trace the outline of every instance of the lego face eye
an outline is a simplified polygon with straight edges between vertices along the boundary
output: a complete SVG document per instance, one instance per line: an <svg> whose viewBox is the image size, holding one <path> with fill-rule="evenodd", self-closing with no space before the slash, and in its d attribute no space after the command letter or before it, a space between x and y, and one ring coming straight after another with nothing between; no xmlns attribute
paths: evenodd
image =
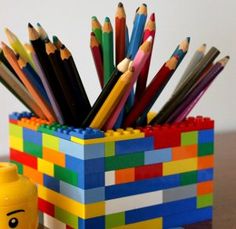
<svg viewBox="0 0 236 229"><path fill-rule="evenodd" d="M12 228L16 228L18 224L18 219L16 218L11 218L8 223L9 227Z"/></svg>

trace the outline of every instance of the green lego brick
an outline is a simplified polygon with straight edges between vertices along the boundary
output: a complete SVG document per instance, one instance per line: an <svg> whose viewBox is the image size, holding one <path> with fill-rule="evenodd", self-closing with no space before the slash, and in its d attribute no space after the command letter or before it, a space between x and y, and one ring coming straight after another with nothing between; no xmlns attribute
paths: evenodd
<svg viewBox="0 0 236 229"><path fill-rule="evenodd" d="M197 208L202 208L210 206L214 205L213 204L213 194L211 193L212 194L202 195L197 197Z"/></svg>
<svg viewBox="0 0 236 229"><path fill-rule="evenodd" d="M14 124L10 123L9 126L9 132L10 136L18 137L19 138L23 138L23 128L20 126L18 126Z"/></svg>
<svg viewBox="0 0 236 229"><path fill-rule="evenodd" d="M55 178L56 178L63 181L75 186L78 186L78 175L74 172L70 170L69 170L66 168L61 167L57 165L54 165L54 174Z"/></svg>
<svg viewBox="0 0 236 229"><path fill-rule="evenodd" d="M116 227L125 225L125 214L126 213L123 212L119 213L108 215L105 217L105 228L108 229Z"/></svg>
<svg viewBox="0 0 236 229"><path fill-rule="evenodd" d="M105 170L108 171L116 170L121 169L133 167L144 165L144 152L136 152L138 153L126 154L128 155L123 155L108 157L105 158Z"/></svg>
<svg viewBox="0 0 236 229"><path fill-rule="evenodd" d="M203 156L210 155L214 153L214 143L207 143L203 144L199 144L198 147L198 156Z"/></svg>
<svg viewBox="0 0 236 229"><path fill-rule="evenodd" d="M180 174L180 181L181 185L186 185L193 184L197 183L197 171L190 171L192 172L188 172Z"/></svg>
<svg viewBox="0 0 236 229"><path fill-rule="evenodd" d="M30 142L24 141L23 146L24 152L25 152L37 157L42 158L42 146L40 145L35 144Z"/></svg>
<svg viewBox="0 0 236 229"><path fill-rule="evenodd" d="M42 137L43 147L46 147L54 150L59 151L59 147L60 139L57 137L46 134L42 134Z"/></svg>
<svg viewBox="0 0 236 229"><path fill-rule="evenodd" d="M11 163L14 163L17 167L18 172L19 174L23 174L23 165L13 160L11 160Z"/></svg>
<svg viewBox="0 0 236 229"><path fill-rule="evenodd" d="M198 131L192 131L190 132L183 132L181 135L181 145L189 145L198 144Z"/></svg>
<svg viewBox="0 0 236 229"><path fill-rule="evenodd" d="M105 145L105 157L108 157L116 155L115 154L115 142L106 142Z"/></svg>
<svg viewBox="0 0 236 229"><path fill-rule="evenodd" d="M55 206L55 218L59 220L73 228L78 228L78 217L77 217L66 211L62 209Z"/></svg>

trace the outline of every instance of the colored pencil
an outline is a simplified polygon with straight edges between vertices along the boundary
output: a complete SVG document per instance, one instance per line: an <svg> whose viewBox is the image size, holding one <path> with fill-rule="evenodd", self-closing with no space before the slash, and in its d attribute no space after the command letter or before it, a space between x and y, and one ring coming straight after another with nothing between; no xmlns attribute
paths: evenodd
<svg viewBox="0 0 236 229"><path fill-rule="evenodd" d="M114 65L113 48L113 32L111 23L109 18L107 17L106 16L105 21L102 30L102 42L103 60L104 81L104 85L107 83L114 69Z"/></svg>
<svg viewBox="0 0 236 229"><path fill-rule="evenodd" d="M124 122L122 126L125 127L130 127L134 125L135 127L136 122L139 123L138 119L144 112L144 116L146 116L152 106L161 93L165 86L166 85L176 69L178 61L179 60L175 57L171 57L161 68L150 83L139 100L135 103L133 107L129 113L125 118Z"/></svg>
<svg viewBox="0 0 236 229"><path fill-rule="evenodd" d="M45 50L45 46L44 42L40 39L40 37L38 33L33 26L32 26L29 22L28 27L29 38L34 50L37 57L37 60L40 66L40 70L44 73L41 75L40 73L41 80L49 98L55 114L59 123L63 124L68 120L67 117L67 110L63 108L63 103L64 99L61 95L61 93L59 85L57 81L51 65Z"/></svg>
<svg viewBox="0 0 236 229"><path fill-rule="evenodd" d="M90 36L90 47L92 54L93 58L97 73L99 81L101 87L102 89L104 84L103 73L103 66L102 53L101 46L96 37L95 38L95 34L92 32Z"/></svg>
<svg viewBox="0 0 236 229"><path fill-rule="evenodd" d="M102 27L100 23L97 18L98 17L93 16L91 22L92 31L95 35L99 43L102 44Z"/></svg>
<svg viewBox="0 0 236 229"><path fill-rule="evenodd" d="M69 50L64 46L60 49L60 54L62 61L62 63L71 86L71 88L73 92L80 110L80 116L83 121L87 116L91 109L91 106L86 92L84 87L79 73L76 66L73 58Z"/></svg>
<svg viewBox="0 0 236 229"><path fill-rule="evenodd" d="M126 44L126 16L124 8L122 3L119 3L116 11L115 20L115 32L116 58L116 64L118 64L125 58L126 52L125 54Z"/></svg>
<svg viewBox="0 0 236 229"><path fill-rule="evenodd" d="M132 60L134 58L138 50L142 40L143 34L143 32L147 16L147 8L146 4L142 4L139 8L136 14L135 19L131 36L128 52L128 55L130 55Z"/></svg>
<svg viewBox="0 0 236 229"><path fill-rule="evenodd" d="M21 82L15 76L5 65L4 63L0 61L0 80L3 85L18 99L32 112L39 117L43 119L45 119L46 118L41 109L39 105L33 100L31 95Z"/></svg>
<svg viewBox="0 0 236 229"><path fill-rule="evenodd" d="M8 39L8 41L10 44L10 45L14 51L20 55L24 60L30 63L33 68L34 66L34 64L32 60L28 54L24 46L15 34L7 28L5 28L5 33Z"/></svg>
<svg viewBox="0 0 236 229"><path fill-rule="evenodd" d="M168 118L166 122L166 123L170 123L175 122L178 117L185 108L190 105L199 94L206 89L222 70L223 70L229 59L229 56L226 56L215 64L206 72L205 73L192 89L185 97L185 98L183 101L177 108Z"/></svg>
<svg viewBox="0 0 236 229"><path fill-rule="evenodd" d="M20 67L17 61L17 58L14 53L6 44L2 42L2 47L4 54L6 58L13 68L16 73L23 83L26 88L30 93L34 99L39 105L44 114L50 122L56 121L56 119L54 115L54 113L52 113L48 105L44 103L44 101L41 95L40 91L39 91L33 86L28 78L24 73Z"/></svg>
<svg viewBox="0 0 236 229"><path fill-rule="evenodd" d="M195 66L199 63L202 58L204 57L206 49L206 44L204 44L200 46L196 51L192 57L192 60L191 58L190 62L187 67L183 74L174 91L173 94L177 91L185 80L187 75L189 74L194 67Z"/></svg>
<svg viewBox="0 0 236 229"><path fill-rule="evenodd" d="M133 67L132 67L121 76L108 96L106 100L103 104L99 110L97 114L90 125L91 128L95 128L102 129L102 128L106 121L111 115L113 111L114 110L121 99L126 90L129 86L129 85L132 80L133 74L134 72Z"/></svg>
<svg viewBox="0 0 236 229"><path fill-rule="evenodd" d="M105 102L108 96L121 76L125 71L127 71L130 61L130 59L129 58L125 58L124 60L120 62L114 70L108 82L104 87L100 94L96 100L87 116L84 121L82 125L83 128L88 127L91 123L94 118L104 102Z"/></svg>
<svg viewBox="0 0 236 229"><path fill-rule="evenodd" d="M44 28L42 27L40 23L37 23L37 30L41 39L44 40L45 40L49 39L48 35Z"/></svg>
<svg viewBox="0 0 236 229"><path fill-rule="evenodd" d="M145 90L148 76L151 60L152 50L151 53L139 76L137 82L135 94L135 101L139 101L139 100L141 96ZM143 38L143 42L150 36L152 36L154 41L156 29L155 16L155 15L153 12L150 17L145 28Z"/></svg>
<svg viewBox="0 0 236 229"><path fill-rule="evenodd" d="M108 120L104 127L105 130L112 129L121 111L124 106L133 87L133 86L137 80L138 76L140 73L145 63L145 62L150 54L150 53L152 46L152 37L149 37L140 47L132 63L132 67L134 67L134 72L132 80L125 92L125 93L122 98L117 107L112 114Z"/></svg>
<svg viewBox="0 0 236 229"><path fill-rule="evenodd" d="M129 44L129 30L126 24L126 32L125 37L126 35L125 40L126 44L125 49L125 55L127 56Z"/></svg>
<svg viewBox="0 0 236 229"><path fill-rule="evenodd" d="M61 48L63 44L62 43L57 36L53 35L52 40L53 38L53 43L56 47L57 49L61 49Z"/></svg>
<svg viewBox="0 0 236 229"><path fill-rule="evenodd" d="M181 103L184 97L198 80L201 75L207 68L215 59L219 54L219 50L214 47L212 47L204 57L194 69L190 72L188 76L187 75L188 80L186 80L176 93L174 97L173 95L157 115L151 122L150 124L163 124L171 114Z"/></svg>

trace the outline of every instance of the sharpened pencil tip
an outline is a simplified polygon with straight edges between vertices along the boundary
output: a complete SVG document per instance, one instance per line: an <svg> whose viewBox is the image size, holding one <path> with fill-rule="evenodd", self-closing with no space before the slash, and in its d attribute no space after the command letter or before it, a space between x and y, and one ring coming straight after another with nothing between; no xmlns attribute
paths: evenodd
<svg viewBox="0 0 236 229"><path fill-rule="evenodd" d="M17 60L21 59L20 58L20 56L17 52L16 55L15 55Z"/></svg>
<svg viewBox="0 0 236 229"><path fill-rule="evenodd" d="M146 7L147 7L147 4L145 3L141 4Z"/></svg>
<svg viewBox="0 0 236 229"><path fill-rule="evenodd" d="M44 41L45 43L49 43L50 41L47 37Z"/></svg>
<svg viewBox="0 0 236 229"><path fill-rule="evenodd" d="M123 7L123 3L119 2L118 5L118 7Z"/></svg>
<svg viewBox="0 0 236 229"><path fill-rule="evenodd" d="M110 22L110 18L109 17L105 17L105 22Z"/></svg>
<svg viewBox="0 0 236 229"><path fill-rule="evenodd" d="M58 37L55 35L53 35L52 38L53 42L55 42L55 43L59 41Z"/></svg>
<svg viewBox="0 0 236 229"><path fill-rule="evenodd" d="M31 23L28 23L28 27L30 28L34 28L33 27Z"/></svg>
<svg viewBox="0 0 236 229"><path fill-rule="evenodd" d="M41 24L38 22L36 25L39 27L41 27Z"/></svg>
<svg viewBox="0 0 236 229"><path fill-rule="evenodd" d="M191 38L189 37L186 38L186 39L188 42L189 43Z"/></svg>
<svg viewBox="0 0 236 229"><path fill-rule="evenodd" d="M62 45L61 48L62 50L66 48L65 45Z"/></svg>
<svg viewBox="0 0 236 229"><path fill-rule="evenodd" d="M96 16L92 16L91 20L92 19L93 20L97 20L97 17Z"/></svg>
<svg viewBox="0 0 236 229"><path fill-rule="evenodd" d="M230 56L227 56L224 58L229 59L230 59Z"/></svg>
<svg viewBox="0 0 236 229"><path fill-rule="evenodd" d="M95 33L93 32L90 33L91 36L95 36Z"/></svg>
<svg viewBox="0 0 236 229"><path fill-rule="evenodd" d="M155 21L155 13L152 13L150 17L151 22L152 21Z"/></svg>

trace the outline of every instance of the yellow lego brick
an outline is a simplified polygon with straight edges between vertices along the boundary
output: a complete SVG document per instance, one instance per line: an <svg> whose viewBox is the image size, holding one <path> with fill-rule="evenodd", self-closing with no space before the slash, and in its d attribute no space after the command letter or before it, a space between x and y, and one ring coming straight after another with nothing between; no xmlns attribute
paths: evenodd
<svg viewBox="0 0 236 229"><path fill-rule="evenodd" d="M19 138L23 138L23 128L15 124L9 123L9 132L10 136L18 137Z"/></svg>
<svg viewBox="0 0 236 229"><path fill-rule="evenodd" d="M105 202L100 202L89 204L82 204L63 195L51 190L46 188L39 184L38 189L38 196L43 199L58 207L63 209L78 217L85 219L96 217L100 216L105 215Z"/></svg>
<svg viewBox="0 0 236 229"><path fill-rule="evenodd" d="M59 151L59 145L60 139L57 137L50 135L46 134L42 134L42 139L43 147L46 147L54 150Z"/></svg>
<svg viewBox="0 0 236 229"><path fill-rule="evenodd" d="M54 176L54 164L43 159L39 158L37 158L38 167L38 171L44 174L46 174L50 176Z"/></svg>
<svg viewBox="0 0 236 229"><path fill-rule="evenodd" d="M178 161L174 161L163 163L163 176L175 174L182 173L190 171L197 170L197 158L189 158L191 159L187 159Z"/></svg>
<svg viewBox="0 0 236 229"><path fill-rule="evenodd" d="M155 218L155 219L143 221L138 223L124 225L117 227L113 228L116 229L145 229L143 228L152 229L162 229L163 227L163 222L162 218Z"/></svg>
<svg viewBox="0 0 236 229"><path fill-rule="evenodd" d="M130 128L126 128L128 129L117 129L116 131L110 130L106 132L105 133L105 137L101 138L91 139L81 139L73 136L71 137L71 141L74 142L84 145L91 144L103 143L110 142L118 141L135 139L140 138L144 138L145 136L145 134L140 131L141 130Z"/></svg>
<svg viewBox="0 0 236 229"><path fill-rule="evenodd" d="M9 137L9 142L10 148L23 152L23 139L21 138L19 138L12 136Z"/></svg>

